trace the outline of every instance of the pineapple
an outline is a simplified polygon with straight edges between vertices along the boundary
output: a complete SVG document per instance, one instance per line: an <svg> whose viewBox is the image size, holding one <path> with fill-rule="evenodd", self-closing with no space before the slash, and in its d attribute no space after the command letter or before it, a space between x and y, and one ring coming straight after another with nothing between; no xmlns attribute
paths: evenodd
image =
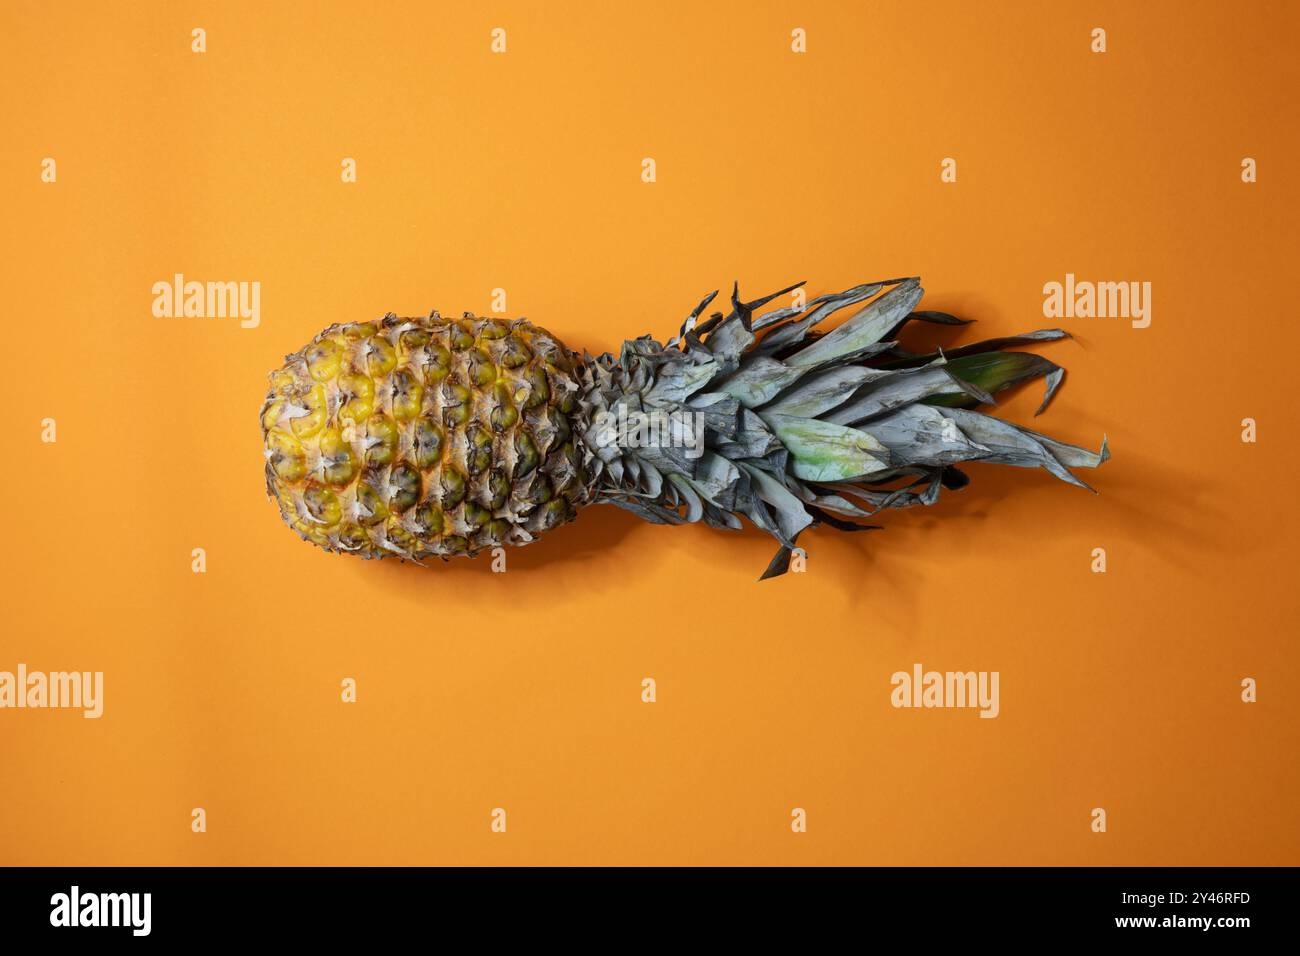
<svg viewBox="0 0 1300 956"><path fill-rule="evenodd" d="M616 504L655 524L703 521L717 528L740 528L742 516L777 540L780 548L762 577L784 574L800 533L820 522L842 530L867 530L864 520L885 509L934 504L942 488L959 489L969 481L957 465L971 460L1043 468L1068 483L1088 488L1069 468L1097 466L1109 456L1104 438L1099 453L1057 441L978 411L998 392L1024 380L1045 378L1044 410L1062 381L1065 370L1036 354L1003 348L1067 337L1056 328L919 355L900 348L894 337L907 322L966 325L947 313L914 311L923 293L918 278L868 283L791 308L755 312L803 283L747 303L733 290L730 312L699 319L717 293L704 298L666 345L646 336L624 342L620 355L579 356L548 332L521 319L386 316L378 321L329 326L270 376L270 389L261 413L267 489L290 528L325 550L412 560L475 554L491 546L528 544L593 502ZM656 416L679 425L656 434L674 440L631 441L611 423ZM833 313L857 304L862 307L830 333L817 327Z"/></svg>

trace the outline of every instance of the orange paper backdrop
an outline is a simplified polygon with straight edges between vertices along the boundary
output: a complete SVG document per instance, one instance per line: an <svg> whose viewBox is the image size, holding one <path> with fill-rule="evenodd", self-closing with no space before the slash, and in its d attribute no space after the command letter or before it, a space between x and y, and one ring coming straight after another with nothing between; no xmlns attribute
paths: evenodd
<svg viewBox="0 0 1300 956"><path fill-rule="evenodd" d="M1300 343L1288 286L1295 256L1297 5L1284 3L376 3L5 3L0 43L6 321L2 669L104 671L104 715L0 709L0 864L1298 864L1294 356ZM425 568L328 556L296 539L264 497L258 416L267 372L326 324L398 313L489 311L492 292L575 347L603 351L645 331L666 338L703 293L737 279L751 298L805 277L814 296L872 278L921 274L928 306L979 320L964 341L1061 324L1077 337L1040 350L1071 370L1061 395L1034 427L1094 449L1106 432L1115 452L1088 494L1033 471L974 466L972 486L929 509L890 513L871 535L808 534L808 572L756 584L774 546L761 533L650 527L613 508L593 508L492 574L485 560ZM1001 673L1001 714L891 708L889 676L914 665ZM261 282L261 322L153 317L151 285L173 277ZM1044 282L1079 279L1151 282L1152 323L1042 317ZM1029 423L1040 388L1008 397L998 414ZM807 833L791 832L792 808L807 810ZM490 831L493 808L507 809L507 832ZM340 702L345 677L357 680L357 703ZM1258 442L1242 442L1242 419L1258 421ZM343 158L356 159L357 183L341 182ZM207 573L191 572L193 548L206 549ZM1108 811L1107 833L1091 832L1095 807ZM1243 158L1257 160L1258 182L1242 182ZM1107 573L1092 573L1093 548L1106 549ZM657 681L657 702L641 702L644 677ZM207 832L191 832L194 807L207 811ZM1258 702L1240 700L1246 677L1258 682Z"/></svg>

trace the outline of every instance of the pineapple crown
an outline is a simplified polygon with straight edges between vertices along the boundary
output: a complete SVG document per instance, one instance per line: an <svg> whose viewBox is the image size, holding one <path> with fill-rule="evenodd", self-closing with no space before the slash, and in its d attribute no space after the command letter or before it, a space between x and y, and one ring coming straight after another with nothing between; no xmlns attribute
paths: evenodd
<svg viewBox="0 0 1300 956"><path fill-rule="evenodd" d="M803 286L802 282L746 303L733 286L730 311L699 319L718 294L706 295L666 344L645 336L624 342L619 357L586 355L578 369L584 466L593 500L617 505L655 524L702 522L714 527L740 529L742 515L780 544L762 578L785 574L800 533L820 523L851 532L878 528L863 521L884 509L934 504L942 488L959 489L969 481L956 465L970 460L1040 468L1073 485L1089 488L1068 469L1097 466L1110 457L1104 437L1099 453L1057 441L977 410L995 404L994 394L1028 379L1044 378L1047 390L1037 413L1044 411L1062 382L1065 370L1039 355L1003 349L1069 337L1062 329L1048 329L917 355L901 348L895 337L909 321L957 327L969 322L942 312L914 311L924 292L917 277L866 283L794 306L756 314L764 305ZM817 326L837 311L856 304L862 308L825 335Z"/></svg>

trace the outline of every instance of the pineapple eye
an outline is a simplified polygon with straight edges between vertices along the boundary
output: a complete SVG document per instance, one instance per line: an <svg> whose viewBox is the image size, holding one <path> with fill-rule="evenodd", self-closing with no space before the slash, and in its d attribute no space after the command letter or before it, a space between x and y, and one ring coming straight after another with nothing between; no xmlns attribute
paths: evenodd
<svg viewBox="0 0 1300 956"><path fill-rule="evenodd" d="M462 351L474 345L475 341L474 337L469 330L458 324L452 327L451 340L451 348L456 351Z"/></svg>
<svg viewBox="0 0 1300 956"><path fill-rule="evenodd" d="M342 510L337 498L330 490L318 485L311 485L303 492L303 501L311 517L327 527L331 527L337 524L342 516Z"/></svg>
<svg viewBox="0 0 1300 956"><path fill-rule="evenodd" d="M311 409L307 414L290 419L291 428L295 436L302 438L310 438L319 432L326 425L327 416L324 407Z"/></svg>
<svg viewBox="0 0 1300 956"><path fill-rule="evenodd" d="M534 367L526 372L524 377L530 387L530 393L524 405L528 409L532 409L542 404L549 398L550 394L545 371L539 367Z"/></svg>
<svg viewBox="0 0 1300 956"><path fill-rule="evenodd" d="M267 448L274 452L296 457L304 454L304 448L298 440L283 430L273 429L267 433Z"/></svg>
<svg viewBox="0 0 1300 956"><path fill-rule="evenodd" d="M386 416L377 415L370 418L366 427L366 461L368 465L389 465L394 459L398 444L398 430L396 424Z"/></svg>
<svg viewBox="0 0 1300 956"><path fill-rule="evenodd" d="M571 374L574 370L574 363L570 357L562 353L553 343L543 342L537 342L537 351L544 356L548 368L552 370L567 374Z"/></svg>
<svg viewBox="0 0 1300 956"><path fill-rule="evenodd" d="M518 422L519 416L517 409L507 401L500 404L490 412L490 419L493 429L499 432L506 431Z"/></svg>
<svg viewBox="0 0 1300 956"><path fill-rule="evenodd" d="M333 379L341 369L342 363L342 355L332 343L325 341L312 346L307 352L306 357L310 376L317 382L324 382Z"/></svg>
<svg viewBox="0 0 1300 956"><path fill-rule="evenodd" d="M442 507L444 512L453 510L460 505L464 499L466 491L466 478L452 468L443 469L441 476L442 492Z"/></svg>
<svg viewBox="0 0 1300 956"><path fill-rule="evenodd" d="M328 532L306 519L298 519L291 524L305 539L323 547L327 547L329 543Z"/></svg>
<svg viewBox="0 0 1300 956"><path fill-rule="evenodd" d="M455 428L463 425L468 421L470 413L470 407L467 403L450 407L444 409L444 421L449 428Z"/></svg>
<svg viewBox="0 0 1300 956"><path fill-rule="evenodd" d="M276 476L285 482L295 482L305 477L307 470L305 452L301 443L284 431L276 429L267 433L267 457Z"/></svg>
<svg viewBox="0 0 1300 956"><path fill-rule="evenodd" d="M510 481L502 469L496 469L490 477L488 486L491 496L491 507L494 511L504 507L510 493Z"/></svg>
<svg viewBox="0 0 1300 956"><path fill-rule="evenodd" d="M427 345L431 340L432 336L429 331L422 329L412 329L401 334L399 340L404 349L409 352L414 351Z"/></svg>
<svg viewBox="0 0 1300 956"><path fill-rule="evenodd" d="M471 381L481 387L485 387L497 378L497 370L487 353L480 348L471 353L469 364L469 372Z"/></svg>
<svg viewBox="0 0 1300 956"><path fill-rule="evenodd" d="M516 480L527 476L537 467L540 457L534 441L526 431L521 431L516 435L515 444L517 458L514 469L513 475Z"/></svg>
<svg viewBox="0 0 1300 956"><path fill-rule="evenodd" d="M482 527L489 521L491 516L488 511L476 503L472 502L467 502L463 510L463 516L466 523L471 531L476 531Z"/></svg>
<svg viewBox="0 0 1300 956"><path fill-rule="evenodd" d="M461 406L469 402L471 395L469 388L455 382L445 382L441 391L444 406Z"/></svg>
<svg viewBox="0 0 1300 956"><path fill-rule="evenodd" d="M423 389L410 372L403 370L394 375L391 392L393 413L396 418L402 421L408 421L418 415L423 395Z"/></svg>
<svg viewBox="0 0 1300 956"><path fill-rule="evenodd" d="M485 318L479 323L478 332L479 337L485 340L495 340L503 338L509 334L509 329L507 324L497 319Z"/></svg>
<svg viewBox="0 0 1300 956"><path fill-rule="evenodd" d="M572 513L568 501L563 498L555 498L548 502L531 517L529 522L530 526L535 526L536 530L549 530L571 519Z"/></svg>
<svg viewBox="0 0 1300 956"><path fill-rule="evenodd" d="M389 373L396 365L397 358L395 349L387 340L381 337L371 337L363 348L363 353L366 357L368 370L371 376L381 377Z"/></svg>
<svg viewBox="0 0 1300 956"><path fill-rule="evenodd" d="M327 390L323 384L315 384L302 395L302 402L309 410L325 409L327 406Z"/></svg>
<svg viewBox="0 0 1300 956"><path fill-rule="evenodd" d="M369 542L368 536L362 528L354 524L348 524L338 533L337 546L345 550L358 551L365 549Z"/></svg>
<svg viewBox="0 0 1300 956"><path fill-rule="evenodd" d="M357 465L349 444L345 442L340 432L336 429L327 429L319 439L320 465L325 481L335 487L344 487L351 483L357 472Z"/></svg>
<svg viewBox="0 0 1300 956"><path fill-rule="evenodd" d="M415 521L423 530L425 537L434 537L441 534L443 527L443 515L436 502L432 500L427 500L420 504L415 513Z"/></svg>
<svg viewBox="0 0 1300 956"><path fill-rule="evenodd" d="M357 423L364 421L373 412L375 389L373 380L365 375L350 373L339 379L344 402L339 411L340 419Z"/></svg>
<svg viewBox="0 0 1300 956"><path fill-rule="evenodd" d="M446 379L450 371L451 355L447 348L441 345L435 344L426 349L422 364L425 381L431 386L437 386Z"/></svg>
<svg viewBox="0 0 1300 956"><path fill-rule="evenodd" d="M414 447L417 465L421 470L428 471L441 460L444 438L442 430L434 419L427 417L421 418L416 427L414 442Z"/></svg>
<svg viewBox="0 0 1300 956"><path fill-rule="evenodd" d="M357 520L366 526L373 526L383 522L388 518L390 513L383 497L370 481L363 481L358 484L355 508Z"/></svg>
<svg viewBox="0 0 1300 956"><path fill-rule="evenodd" d="M376 334L378 327L375 322L369 322L365 323L351 323L342 327L341 331L346 338L355 340L367 338Z"/></svg>
<svg viewBox="0 0 1300 956"><path fill-rule="evenodd" d="M272 467L278 477L287 482L294 482L300 480L306 475L307 469L305 458L276 453L271 460Z"/></svg>
<svg viewBox="0 0 1300 956"><path fill-rule="evenodd" d="M386 536L390 542L408 553L412 553L418 550L421 544L410 532L400 525L391 521L386 531Z"/></svg>
<svg viewBox="0 0 1300 956"><path fill-rule="evenodd" d="M418 499L421 491L421 479L418 471L409 464L403 463L393 468L389 478L389 488L390 494L389 503L393 511L399 514L406 511L414 505Z"/></svg>
<svg viewBox="0 0 1300 956"><path fill-rule="evenodd" d="M472 477L481 473L490 465L492 456L492 434L481 426L475 426L470 429L468 436L469 446L466 459L469 472Z"/></svg>
<svg viewBox="0 0 1300 956"><path fill-rule="evenodd" d="M531 488L521 497L526 501L535 505L544 505L553 500L553 491L549 482L546 478L539 475L532 483Z"/></svg>
<svg viewBox="0 0 1300 956"><path fill-rule="evenodd" d="M507 384L503 382L497 384L493 392L493 398L496 404L489 416L493 428L498 431L504 431L514 426L519 417L518 411L511 402L510 390Z"/></svg>
<svg viewBox="0 0 1300 956"><path fill-rule="evenodd" d="M345 487L351 483L355 477L357 471L356 466L349 451L343 451L341 455L328 462L324 469L324 478L330 484L336 487Z"/></svg>
<svg viewBox="0 0 1300 956"><path fill-rule="evenodd" d="M285 403L283 399L277 399L266 406L262 416L262 425L264 429L268 431L274 428L278 422Z"/></svg>
<svg viewBox="0 0 1300 956"><path fill-rule="evenodd" d="M528 347L516 338L512 338L506 343L499 362L505 368L517 368L523 365L531 359L532 355Z"/></svg>

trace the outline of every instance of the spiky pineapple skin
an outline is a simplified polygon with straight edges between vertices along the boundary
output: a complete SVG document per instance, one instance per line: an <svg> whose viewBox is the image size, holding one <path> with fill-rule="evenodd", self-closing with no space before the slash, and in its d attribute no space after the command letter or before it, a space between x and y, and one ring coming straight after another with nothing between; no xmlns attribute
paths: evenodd
<svg viewBox="0 0 1300 956"><path fill-rule="evenodd" d="M569 520L595 496L594 477L585 467L578 437L586 429L577 373L581 362L558 338L522 319L510 321L471 315L446 320L435 312L425 318L401 318L391 313L379 321L329 326L270 375L270 389L261 413L268 494L278 503L284 521L303 538L325 549L369 557L398 556L413 560L471 554L498 545L520 545Z"/></svg>

